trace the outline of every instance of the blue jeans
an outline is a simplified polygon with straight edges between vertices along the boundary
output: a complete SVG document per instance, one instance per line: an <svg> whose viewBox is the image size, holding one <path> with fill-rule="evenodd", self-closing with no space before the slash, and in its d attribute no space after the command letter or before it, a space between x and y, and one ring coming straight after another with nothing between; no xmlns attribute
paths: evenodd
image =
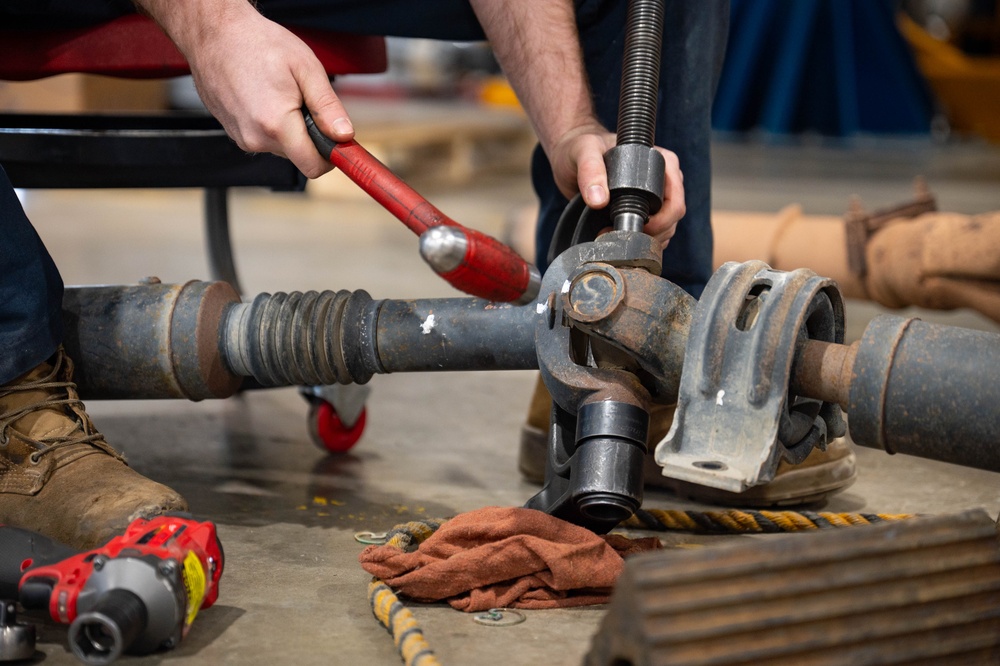
<svg viewBox="0 0 1000 666"><path fill-rule="evenodd" d="M711 104L723 60L729 13L728 0L666 0L656 143L677 153L683 173L687 213L665 253L663 276L698 297L712 272L710 129ZM61 295L48 271L40 268L52 264L33 231L8 232L7 226L22 227L27 223L4 178L0 200L0 295L19 293L20 310L8 316L5 308L15 307L10 299L0 300L0 349L37 349L0 362L0 383L26 371L54 352L53 334L60 332L58 303ZM279 23L364 34L466 41L484 39L483 32L466 0L258 0L260 12ZM577 23L598 117L610 130L616 128L627 3L623 0L577 0ZM130 10L129 0L14 0L0 4L0 19L8 23L80 25L107 20ZM557 189L545 154L537 147L531 163L531 178L541 206L537 230L537 263L544 271L546 254L558 219L567 202ZM32 272L7 263L29 254ZM43 342L37 337L40 330L49 331Z"/></svg>
<svg viewBox="0 0 1000 666"><path fill-rule="evenodd" d="M61 311L63 284L55 265L40 239L28 220L5 172L0 167L0 385L25 373L53 354L62 340L62 324Z"/></svg>

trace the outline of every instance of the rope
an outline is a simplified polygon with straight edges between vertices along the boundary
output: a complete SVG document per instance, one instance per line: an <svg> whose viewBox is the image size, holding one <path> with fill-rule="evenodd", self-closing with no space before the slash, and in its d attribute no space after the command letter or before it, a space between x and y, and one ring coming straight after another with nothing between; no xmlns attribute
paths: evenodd
<svg viewBox="0 0 1000 666"><path fill-rule="evenodd" d="M441 662L437 658L424 636L423 632L411 611L405 607L392 590L381 580L373 578L369 585L368 596L374 615L390 633L405 666L440 666Z"/></svg>
<svg viewBox="0 0 1000 666"><path fill-rule="evenodd" d="M780 511L732 510L716 511L689 511L654 509L641 510L619 525L623 528L656 531L682 531L694 533L732 534L751 533L785 533L868 525L915 518L917 514L874 514ZM373 577L368 590L369 603L375 616L391 635L405 666L440 666L440 662L431 648L414 616L383 581ZM414 549L436 531L445 520L437 521L413 521L398 525L386 534L386 544L406 552Z"/></svg>
<svg viewBox="0 0 1000 666"><path fill-rule="evenodd" d="M718 511L688 511L655 509L645 510L640 509L629 519L621 523L620 527L658 531L682 531L702 533L784 533L876 524L881 522L913 519L917 514L874 514L780 511L732 510Z"/></svg>
<svg viewBox="0 0 1000 666"><path fill-rule="evenodd" d="M391 588L378 578L372 578L368 588L368 599L373 613L378 620L389 632L405 666L442 666L427 641L413 613L403 605ZM396 526L387 533L385 544L406 552L414 549L437 530L443 521L411 521Z"/></svg>

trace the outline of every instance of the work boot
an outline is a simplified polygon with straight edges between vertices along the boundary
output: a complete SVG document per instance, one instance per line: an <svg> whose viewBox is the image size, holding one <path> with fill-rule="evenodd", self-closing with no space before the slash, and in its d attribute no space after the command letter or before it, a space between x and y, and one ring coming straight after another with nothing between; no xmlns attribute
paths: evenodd
<svg viewBox="0 0 1000 666"><path fill-rule="evenodd" d="M61 348L55 355L26 374L0 387L0 524L32 530L81 550L94 548L123 532L129 523L136 518L150 518L167 512L186 511L187 505L183 498L168 487L147 479L128 467L123 457L107 443L91 422L72 382L73 364Z"/></svg>
<svg viewBox="0 0 1000 666"><path fill-rule="evenodd" d="M781 461L773 481L749 489L740 494L665 477L654 459L653 451L657 443L665 437L673 420L674 408L655 405L650 415L649 452L645 457L644 478L646 487L665 489L685 498L700 502L737 507L789 506L813 503L850 486L856 480L855 455L843 437L831 441L824 452L815 448L801 464L793 465ZM543 383L539 377L529 409L527 421L522 427L518 465L523 478L531 482L540 483L544 481L551 399Z"/></svg>

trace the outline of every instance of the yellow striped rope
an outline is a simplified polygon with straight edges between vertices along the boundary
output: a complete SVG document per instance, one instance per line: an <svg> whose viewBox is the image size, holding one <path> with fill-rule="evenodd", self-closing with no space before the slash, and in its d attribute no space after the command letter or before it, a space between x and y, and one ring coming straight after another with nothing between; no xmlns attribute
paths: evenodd
<svg viewBox="0 0 1000 666"><path fill-rule="evenodd" d="M441 662L437 658L426 639L412 612L406 608L391 589L381 580L373 578L369 585L368 592L369 602L376 618L391 634L397 649L406 666L440 666Z"/></svg>
<svg viewBox="0 0 1000 666"><path fill-rule="evenodd" d="M793 532L854 526L868 525L888 521L904 520L914 518L918 514L876 514L813 512L736 510L712 511L690 511L651 509L641 510L620 525L625 528L664 531L680 531L714 533L768 533Z"/></svg>
<svg viewBox="0 0 1000 666"><path fill-rule="evenodd" d="M438 529L443 520L436 521L411 521L396 526L386 534L386 544L405 552L415 548Z"/></svg>

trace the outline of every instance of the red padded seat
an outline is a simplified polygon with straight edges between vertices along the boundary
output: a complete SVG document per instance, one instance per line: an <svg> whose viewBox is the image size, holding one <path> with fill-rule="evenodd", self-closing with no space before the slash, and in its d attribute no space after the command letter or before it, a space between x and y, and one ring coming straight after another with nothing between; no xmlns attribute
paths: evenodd
<svg viewBox="0 0 1000 666"><path fill-rule="evenodd" d="M129 78L165 78L189 74L188 64L180 52L152 20L140 15L127 15L106 23L75 29L40 29L0 30L0 42L3 46L0 62L0 79L16 81L29 80L67 73L87 73ZM383 37L346 34L297 27L290 29L311 47L330 75L353 73L375 73L384 71L387 65L385 43Z"/></svg>

